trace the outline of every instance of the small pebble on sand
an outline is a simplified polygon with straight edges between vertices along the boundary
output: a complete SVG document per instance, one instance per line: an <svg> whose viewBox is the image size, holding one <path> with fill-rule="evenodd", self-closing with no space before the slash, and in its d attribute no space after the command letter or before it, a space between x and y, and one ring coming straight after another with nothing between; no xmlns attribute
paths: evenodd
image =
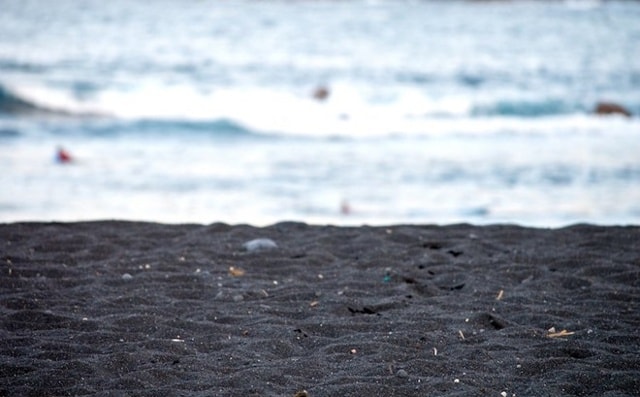
<svg viewBox="0 0 640 397"><path fill-rule="evenodd" d="M234 295L233 297L233 301L236 302L242 302L244 300L244 296L239 294L238 295Z"/></svg>

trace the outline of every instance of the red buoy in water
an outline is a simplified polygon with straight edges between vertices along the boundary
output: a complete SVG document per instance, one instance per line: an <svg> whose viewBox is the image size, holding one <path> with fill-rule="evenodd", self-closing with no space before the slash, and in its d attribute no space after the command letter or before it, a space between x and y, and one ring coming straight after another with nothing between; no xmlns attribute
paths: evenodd
<svg viewBox="0 0 640 397"><path fill-rule="evenodd" d="M69 152L62 148L58 148L57 152L56 157L57 162L63 164L72 163L73 159Z"/></svg>

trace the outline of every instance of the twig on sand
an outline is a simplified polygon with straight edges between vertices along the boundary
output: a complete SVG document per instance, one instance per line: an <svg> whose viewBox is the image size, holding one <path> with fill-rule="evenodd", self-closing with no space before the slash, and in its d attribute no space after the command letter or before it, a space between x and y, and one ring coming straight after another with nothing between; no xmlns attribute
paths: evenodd
<svg viewBox="0 0 640 397"><path fill-rule="evenodd" d="M568 331L564 329L558 332L556 331L555 327L551 327L548 331L547 337L552 338L563 337L575 334L575 332Z"/></svg>

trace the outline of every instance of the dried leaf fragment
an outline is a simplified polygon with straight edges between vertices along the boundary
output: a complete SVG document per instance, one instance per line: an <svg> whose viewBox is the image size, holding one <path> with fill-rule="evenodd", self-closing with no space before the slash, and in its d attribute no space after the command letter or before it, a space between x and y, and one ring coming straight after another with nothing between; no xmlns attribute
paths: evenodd
<svg viewBox="0 0 640 397"><path fill-rule="evenodd" d="M547 337L552 338L563 337L575 334L575 332L568 331L565 329L562 330L558 332L557 333L554 327L548 330L548 332Z"/></svg>
<svg viewBox="0 0 640 397"><path fill-rule="evenodd" d="M230 268L229 266L229 274L234 277L240 277L244 275L245 273L246 272L242 269L231 266Z"/></svg>

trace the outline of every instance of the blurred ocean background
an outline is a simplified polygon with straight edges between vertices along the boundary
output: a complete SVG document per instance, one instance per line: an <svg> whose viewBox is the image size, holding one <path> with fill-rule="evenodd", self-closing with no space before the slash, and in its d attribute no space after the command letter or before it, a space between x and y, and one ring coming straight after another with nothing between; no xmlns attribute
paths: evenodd
<svg viewBox="0 0 640 397"><path fill-rule="evenodd" d="M114 219L209 223L218 221L262 225L287 220L345 225L413 223L515 223L532 226L560 226L577 222L604 224L640 224L640 1L380 1L64 0L0 0L0 222ZM602 101L620 103L635 117L594 115L593 108ZM73 160L62 164L54 156L62 146Z"/></svg>

